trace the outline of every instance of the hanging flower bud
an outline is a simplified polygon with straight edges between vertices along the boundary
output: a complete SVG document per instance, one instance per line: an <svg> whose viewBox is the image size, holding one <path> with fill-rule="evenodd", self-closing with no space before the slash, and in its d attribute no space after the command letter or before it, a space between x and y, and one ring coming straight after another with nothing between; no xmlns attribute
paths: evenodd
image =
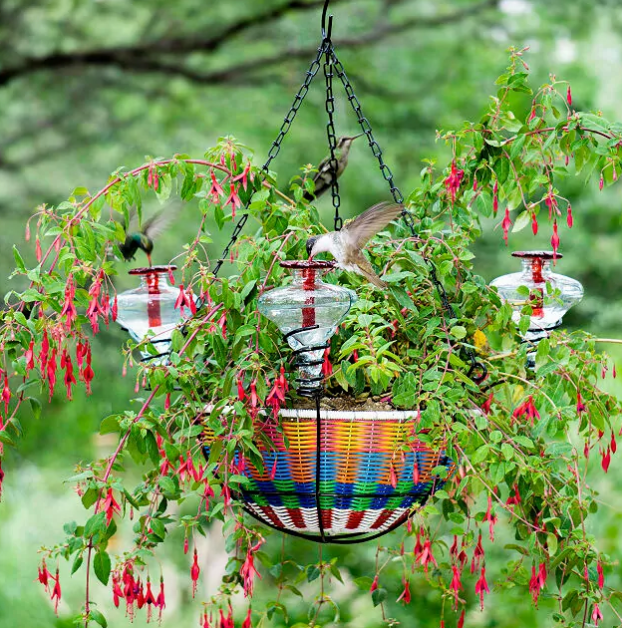
<svg viewBox="0 0 622 628"><path fill-rule="evenodd" d="M609 447L608 446L606 450L602 449L601 452L601 465L606 474L610 465L611 459L611 452Z"/></svg>
<svg viewBox="0 0 622 628"><path fill-rule="evenodd" d="M251 619L251 608L249 607L247 611L247 614L245 618L241 628L252 628Z"/></svg>
<svg viewBox="0 0 622 628"><path fill-rule="evenodd" d="M458 620L457 624L457 628L464 628L465 614L465 610L463 609Z"/></svg>
<svg viewBox="0 0 622 628"><path fill-rule="evenodd" d="M596 626L598 626L599 622L603 620L604 618L602 613L597 603L595 603L591 617L592 621L595 625Z"/></svg>
<svg viewBox="0 0 622 628"><path fill-rule="evenodd" d="M610 447L612 454L615 454L617 450L617 443L613 432L612 430L611 436Z"/></svg>
<svg viewBox="0 0 622 628"><path fill-rule="evenodd" d="M498 182L496 179L493 188L493 215L496 216L498 212L499 205L498 196Z"/></svg>
<svg viewBox="0 0 622 628"><path fill-rule="evenodd" d="M601 561L599 560L597 562L598 586L602 590L604 586L604 575Z"/></svg>
<svg viewBox="0 0 622 628"><path fill-rule="evenodd" d="M577 401L576 410L578 414L580 414L586 411L586 407L583 402L581 394L579 390L577 390Z"/></svg>
<svg viewBox="0 0 622 628"><path fill-rule="evenodd" d="M486 573L485 566L482 566L480 577L476 584L475 588L475 592L480 598L480 605L482 611L484 607L484 593L490 593L490 592L486 578Z"/></svg>
<svg viewBox="0 0 622 628"><path fill-rule="evenodd" d="M409 583L409 580L403 577L402 582L404 587L403 591L399 597L398 596L397 602L403 601L406 605L410 604L411 600L411 595Z"/></svg>
<svg viewBox="0 0 622 628"><path fill-rule="evenodd" d="M537 110L535 105L533 105L528 119L528 123L532 122L536 117L537 115Z"/></svg>
<svg viewBox="0 0 622 628"><path fill-rule="evenodd" d="M570 83L567 88L567 93L566 97L568 105L571 106L572 104L572 96Z"/></svg>
<svg viewBox="0 0 622 628"><path fill-rule="evenodd" d="M570 228L574 227L573 226L573 218L571 205L572 204L568 203L567 210L567 226Z"/></svg>
<svg viewBox="0 0 622 628"><path fill-rule="evenodd" d="M200 573L200 568L198 564L198 553L195 547L193 557L193 562L190 570L192 583L192 596L194 599L198 584L198 580Z"/></svg>
<svg viewBox="0 0 622 628"><path fill-rule="evenodd" d="M553 249L554 261L557 257L557 252L559 247L560 241L558 234L557 220L555 220L553 226L553 234L551 238L551 245Z"/></svg>
<svg viewBox="0 0 622 628"><path fill-rule="evenodd" d="M40 263L42 258L42 251L39 237L37 234L36 241L35 250L37 262Z"/></svg>
<svg viewBox="0 0 622 628"><path fill-rule="evenodd" d="M509 230L512 225L512 222L510 216L509 208L506 206L504 218L501 224L503 232L503 238L507 247L508 241L508 236Z"/></svg>
<svg viewBox="0 0 622 628"><path fill-rule="evenodd" d="M488 495L488 506L487 511L485 515L484 521L487 521L489 524L489 537L491 542L494 542L494 527L498 521L498 518L496 514L492 512L492 499L491 495Z"/></svg>
<svg viewBox="0 0 622 628"><path fill-rule="evenodd" d="M378 590L378 583L379 577L377 573L374 578L370 587L370 592L373 593L377 588Z"/></svg>
<svg viewBox="0 0 622 628"><path fill-rule="evenodd" d="M537 235L538 231L538 223L536 214L535 211L532 215L532 231L534 236Z"/></svg>
<svg viewBox="0 0 622 628"><path fill-rule="evenodd" d="M237 387L238 397L239 401L243 401L246 399L246 395L244 389L243 381L243 377L240 375L237 379Z"/></svg>
<svg viewBox="0 0 622 628"><path fill-rule="evenodd" d="M599 190L602 191L604 187L604 177L602 173L599 180Z"/></svg>

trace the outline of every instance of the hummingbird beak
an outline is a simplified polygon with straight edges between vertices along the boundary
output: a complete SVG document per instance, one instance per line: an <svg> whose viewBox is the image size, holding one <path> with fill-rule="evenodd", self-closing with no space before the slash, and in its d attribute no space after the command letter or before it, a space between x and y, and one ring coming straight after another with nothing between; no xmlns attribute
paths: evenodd
<svg viewBox="0 0 622 628"><path fill-rule="evenodd" d="M364 133L366 132L362 132L358 134L357 135L346 138L352 141L353 141L358 138L366 134Z"/></svg>

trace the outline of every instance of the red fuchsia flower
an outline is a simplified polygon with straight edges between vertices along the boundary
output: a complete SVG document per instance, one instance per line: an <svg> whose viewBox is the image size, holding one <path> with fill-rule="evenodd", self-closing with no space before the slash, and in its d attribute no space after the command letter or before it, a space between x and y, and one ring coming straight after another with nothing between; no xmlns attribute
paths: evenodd
<svg viewBox="0 0 622 628"><path fill-rule="evenodd" d="M159 609L159 622L162 618L162 611L166 608L165 593L164 581L162 577L160 579L160 587L158 595L156 601L156 605Z"/></svg>
<svg viewBox="0 0 622 628"><path fill-rule="evenodd" d="M537 235L538 231L538 223L536 213L535 215L535 211L532 215L532 231L534 236Z"/></svg>
<svg viewBox="0 0 622 628"><path fill-rule="evenodd" d="M42 252L40 240L38 235L37 234L35 245L35 250L37 262L41 262L42 256Z"/></svg>
<svg viewBox="0 0 622 628"><path fill-rule="evenodd" d="M45 590L49 593L49 580L53 578L52 574L48 570L46 565L45 558L43 558L41 564L38 568L38 575L37 580L44 586Z"/></svg>
<svg viewBox="0 0 622 628"><path fill-rule="evenodd" d="M539 420L540 416L534 403L532 395L529 398L515 409L512 416L514 420L522 417L526 417L530 421L532 426L534 425L534 420Z"/></svg>
<svg viewBox="0 0 622 628"><path fill-rule="evenodd" d="M604 187L604 176L601 174L599 181L599 190L602 191Z"/></svg>
<svg viewBox="0 0 622 628"><path fill-rule="evenodd" d="M487 511L483 520L489 523L489 537L491 542L494 542L494 526L498 523L498 518L496 514L492 512L492 498L489 494L488 499L488 506Z"/></svg>
<svg viewBox="0 0 622 628"><path fill-rule="evenodd" d="M25 354L24 354L26 362L26 371L29 372L35 368L34 359L34 340L30 340L29 347Z"/></svg>
<svg viewBox="0 0 622 628"><path fill-rule="evenodd" d="M220 317L218 323L218 325L220 328L224 339L225 338L227 337L226 316L226 312L223 312Z"/></svg>
<svg viewBox="0 0 622 628"><path fill-rule="evenodd" d="M615 454L617 450L617 444L614 433L612 431L611 436L610 447L612 454Z"/></svg>
<svg viewBox="0 0 622 628"><path fill-rule="evenodd" d="M424 541L423 548L417 560L423 567L427 575L428 567L429 563L432 563L435 567L439 567L432 553L432 546L429 538Z"/></svg>
<svg viewBox="0 0 622 628"><path fill-rule="evenodd" d="M586 411L586 407L583 402L583 400L581 394L579 390L577 390L577 404L576 409L578 414L580 414Z"/></svg>
<svg viewBox="0 0 622 628"><path fill-rule="evenodd" d="M73 277L70 275L67 281L65 289L65 297L62 310L61 311L61 316L66 316L65 324L67 329L71 328L73 322L77 316L77 312L74 304L75 294L75 286L73 282Z"/></svg>
<svg viewBox="0 0 622 628"><path fill-rule="evenodd" d="M59 575L59 571L57 568L55 576L50 576L55 582L50 598L54 603L54 610L56 615L58 615L58 606L61 599L61 589Z"/></svg>
<svg viewBox="0 0 622 628"><path fill-rule="evenodd" d="M485 566L482 566L480 577L475 586L475 592L480 598L480 606L483 611L484 605L484 593L490 593L489 587L486 578L486 571Z"/></svg>
<svg viewBox="0 0 622 628"><path fill-rule="evenodd" d="M152 592L151 583L149 578L147 578L147 582L145 594L145 603L147 606L147 623L151 622L152 610L156 605L156 599Z"/></svg>
<svg viewBox="0 0 622 628"><path fill-rule="evenodd" d="M193 557L193 561L190 572L191 576L192 584L192 596L194 599L198 584L198 580L200 573L200 568L198 564L198 553L195 547Z"/></svg>
<svg viewBox="0 0 622 628"><path fill-rule="evenodd" d="M512 491L512 493L506 502L506 506L512 506L517 505L521 503L521 498L519 489L518 484L514 484Z"/></svg>
<svg viewBox="0 0 622 628"><path fill-rule="evenodd" d="M457 623L457 628L462 628L464 627L465 615L465 610L463 609Z"/></svg>
<svg viewBox="0 0 622 628"><path fill-rule="evenodd" d="M391 486L395 489L398 483L398 478L393 464L391 464L390 469L390 473L389 478Z"/></svg>
<svg viewBox="0 0 622 628"><path fill-rule="evenodd" d="M496 216L498 212L499 205L498 194L498 182L496 179L493 188L493 215Z"/></svg>
<svg viewBox="0 0 622 628"><path fill-rule="evenodd" d="M549 212L549 220L553 219L553 215L558 216L562 213L559 211L557 198L554 193L550 186L544 200Z"/></svg>
<svg viewBox="0 0 622 628"><path fill-rule="evenodd" d="M118 309L118 299L116 293L115 295L112 304L111 313L111 317L113 321L117 321ZM109 300L109 295L105 295L107 299L108 302ZM107 325L107 320L106 323Z"/></svg>
<svg viewBox="0 0 622 628"><path fill-rule="evenodd" d="M274 418L276 419L281 406L285 401L285 391L282 387L282 382L280 376L277 376L272 387L267 396L265 402L266 406L272 407Z"/></svg>
<svg viewBox="0 0 622 628"><path fill-rule="evenodd" d="M72 386L76 384L76 380L74 376L73 368L73 364L71 358L67 349L64 349L60 362L61 368L65 368L64 383L66 388L68 401L72 399Z"/></svg>
<svg viewBox="0 0 622 628"><path fill-rule="evenodd" d="M242 207L242 204L237 193L236 187L233 182L230 185L230 194L226 201L224 202L224 206L231 205L232 211L232 217L235 218L236 212L236 208Z"/></svg>
<svg viewBox="0 0 622 628"><path fill-rule="evenodd" d="M359 359L358 350L354 349L352 353L352 358L354 363L358 362Z"/></svg>
<svg viewBox="0 0 622 628"><path fill-rule="evenodd" d="M9 385L8 375L5 371L4 376L3 388L1 398L4 403L5 413L8 417L8 411L11 394L10 386ZM0 368L0 378L2 375L2 371Z"/></svg>
<svg viewBox="0 0 622 628"><path fill-rule="evenodd" d="M604 576L602 564L600 560L597 562L598 584L599 588L602 590L604 586Z"/></svg>
<svg viewBox="0 0 622 628"><path fill-rule="evenodd" d="M455 203L456 196L464 176L464 171L456 167L455 159L451 165L450 174L445 178L444 183L446 189L450 197L452 205Z"/></svg>
<svg viewBox="0 0 622 628"><path fill-rule="evenodd" d="M154 191L158 192L159 186L159 172L154 164L150 164L148 168L148 172L147 183L148 187L153 187Z"/></svg>
<svg viewBox="0 0 622 628"><path fill-rule="evenodd" d="M503 237L507 246L508 243L508 238L509 230L512 225L512 222L510 216L509 209L510 208L506 207L504 217L501 224L503 232Z"/></svg>
<svg viewBox="0 0 622 628"><path fill-rule="evenodd" d="M573 226L573 221L572 208L570 204L570 202L567 207L567 224L568 228L572 228Z"/></svg>
<svg viewBox="0 0 622 628"><path fill-rule="evenodd" d="M113 589L112 587L113 598L113 602L116 608L118 608L120 603L120 599L124 597L123 591L120 585L120 581L119 576L116 572L113 572L112 577Z"/></svg>
<svg viewBox="0 0 622 628"><path fill-rule="evenodd" d="M200 624L201 628L211 628L210 625L207 612L205 610L200 621Z"/></svg>
<svg viewBox="0 0 622 628"><path fill-rule="evenodd" d="M491 410L491 406L492 402L494 399L494 394L491 392L489 396L486 401L481 407L485 414L489 414Z"/></svg>
<svg viewBox="0 0 622 628"><path fill-rule="evenodd" d="M249 175L251 166L250 161L247 161L246 165L242 173L237 176L232 180L236 182L241 180L243 188L246 192L247 188Z"/></svg>
<svg viewBox="0 0 622 628"><path fill-rule="evenodd" d="M471 573L474 574L480 567L481 560L485 557L485 553L482 544L482 536L481 530L478 537L478 541L474 550L473 556L471 564Z"/></svg>
<svg viewBox="0 0 622 628"><path fill-rule="evenodd" d="M477 176L474 176L473 181L473 188L472 186L473 191L476 191L478 186L478 183Z"/></svg>
<svg viewBox="0 0 622 628"><path fill-rule="evenodd" d="M324 360L322 366L322 373L324 377L329 377L333 372L333 368L329 358L330 350L329 348L326 348L324 354Z"/></svg>
<svg viewBox="0 0 622 628"><path fill-rule="evenodd" d="M537 605L540 593L544 588L546 584L547 573L545 564L541 563L536 571L535 563L532 567L532 575L529 586L529 590L532 595L535 604Z"/></svg>
<svg viewBox="0 0 622 628"><path fill-rule="evenodd" d="M398 597L397 602L403 601L406 605L410 604L411 600L411 595L409 583L409 579L403 578L402 580L404 588L400 596Z"/></svg>
<svg viewBox="0 0 622 628"><path fill-rule="evenodd" d="M572 96L570 83L567 88L567 93L566 97L568 105L571 106L572 104Z"/></svg>
<svg viewBox="0 0 622 628"><path fill-rule="evenodd" d="M112 488L108 488L106 498L103 504L102 508L106 515L106 523L108 527L115 513L121 514L121 510L119 505L114 497Z"/></svg>
<svg viewBox="0 0 622 628"><path fill-rule="evenodd" d="M256 569L254 565L254 552L251 547L247 552L245 560L240 570L240 574L243 580L244 593L245 597L252 597L254 581L254 577L258 576L261 580L261 576Z"/></svg>
<svg viewBox="0 0 622 628"><path fill-rule="evenodd" d="M602 449L600 450L601 454L601 465L606 474L610 465L611 459L611 452L609 447L608 446L606 450Z"/></svg>
<svg viewBox="0 0 622 628"><path fill-rule="evenodd" d="M376 590L378 589L379 583L378 584L379 577L377 573L374 578L370 587L370 592L372 593Z"/></svg>
<svg viewBox="0 0 622 628"><path fill-rule="evenodd" d="M555 261L557 257L557 252L559 247L560 241L559 237L558 232L557 220L555 220L553 226L553 234L551 238L551 245L553 249L553 256Z"/></svg>
<svg viewBox="0 0 622 628"><path fill-rule="evenodd" d="M537 113L537 109L535 105L535 103L532 107L529 118L528 119L528 123L532 122L536 117Z"/></svg>
<svg viewBox="0 0 622 628"><path fill-rule="evenodd" d="M247 611L247 614L245 618L241 628L252 628L251 617L251 608L249 607Z"/></svg>
<svg viewBox="0 0 622 628"><path fill-rule="evenodd" d="M250 385L250 413L253 418L258 414L260 401L256 388L257 380L253 379Z"/></svg>
<svg viewBox="0 0 622 628"><path fill-rule="evenodd" d="M2 495L2 486L5 474L2 468L2 461L0 458L0 499ZM2 421L0 419L0 430L2 426Z"/></svg>
<svg viewBox="0 0 622 628"><path fill-rule="evenodd" d="M180 309L182 316L184 312L184 308L188 308L193 315L196 314L196 305L195 300L192 294L191 290L185 291L183 282L179 286L179 293L174 306L175 309Z"/></svg>
<svg viewBox="0 0 622 628"><path fill-rule="evenodd" d="M210 171L211 181L211 186L210 190L208 194L211 198L212 203L215 205L219 203L220 197L224 196L224 192L220 184L216 178L213 170Z"/></svg>
<svg viewBox="0 0 622 628"><path fill-rule="evenodd" d="M604 618L602 613L597 603L595 603L591 617L593 623L597 626L598 626L599 622L603 620Z"/></svg>
<svg viewBox="0 0 622 628"><path fill-rule="evenodd" d="M449 589L453 591L454 597L454 608L457 608L459 599L459 591L463 589L461 581L461 574L458 565L452 565L452 572L453 574Z"/></svg>
<svg viewBox="0 0 622 628"><path fill-rule="evenodd" d="M48 359L46 366L46 376L48 383L49 394L51 399L53 395L54 390L56 381L56 371L57 367L56 358L56 349L52 348L51 352Z"/></svg>
<svg viewBox="0 0 622 628"><path fill-rule="evenodd" d="M246 399L246 395L244 390L243 377L241 374L237 379L237 387L238 397L239 401L243 401Z"/></svg>

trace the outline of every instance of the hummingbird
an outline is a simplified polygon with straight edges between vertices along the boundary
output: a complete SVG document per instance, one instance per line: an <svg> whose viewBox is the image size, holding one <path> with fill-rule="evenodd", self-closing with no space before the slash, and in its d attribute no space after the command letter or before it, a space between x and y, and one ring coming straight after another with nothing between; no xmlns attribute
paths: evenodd
<svg viewBox="0 0 622 628"><path fill-rule="evenodd" d="M304 199L308 201L319 198L326 190L330 188L332 181L331 159L329 155L321 161L318 167L313 179L315 186L313 193L305 192ZM350 148L354 140L365 134L363 133L353 136L343 136L338 139L335 151L335 157L337 161L337 167L336 178L338 179L344 172L348 162Z"/></svg>
<svg viewBox="0 0 622 628"><path fill-rule="evenodd" d="M163 232L172 220L175 212L161 210L149 219L136 231L132 221L126 231L126 236L125 241L118 247L126 262L134 259L138 249L143 250L147 256L149 266L152 266L151 256L154 246L154 239Z"/></svg>
<svg viewBox="0 0 622 628"><path fill-rule="evenodd" d="M328 252L335 258L338 267L361 275L378 288L386 289L387 285L376 273L362 251L368 241L402 213L403 206L395 203L383 202L371 207L352 220L347 222L341 230L309 238L306 243L306 249L310 259L321 252Z"/></svg>

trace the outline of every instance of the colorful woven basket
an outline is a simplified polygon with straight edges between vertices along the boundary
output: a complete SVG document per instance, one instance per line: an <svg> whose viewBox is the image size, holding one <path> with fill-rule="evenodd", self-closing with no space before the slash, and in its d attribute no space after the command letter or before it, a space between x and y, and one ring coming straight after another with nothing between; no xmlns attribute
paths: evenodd
<svg viewBox="0 0 622 628"><path fill-rule="evenodd" d="M262 455L264 467L261 471L247 462L244 472L250 483L237 497L244 502L245 510L263 523L288 533L319 541L340 543L355 542L377 537L399 526L437 490L447 481L433 475L432 470L440 464L448 468L448 478L456 466L442 451L434 451L415 437L417 412L346 412L322 411L318 430L315 410L281 410L281 431L274 425L263 430L272 445L256 442ZM212 435L206 434L205 453L208 457Z"/></svg>

